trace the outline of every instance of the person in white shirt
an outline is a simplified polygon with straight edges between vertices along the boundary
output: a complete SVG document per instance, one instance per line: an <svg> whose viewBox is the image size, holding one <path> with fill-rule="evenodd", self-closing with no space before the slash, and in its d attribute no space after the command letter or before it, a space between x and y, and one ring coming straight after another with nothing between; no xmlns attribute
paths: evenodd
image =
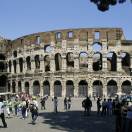
<svg viewBox="0 0 132 132"><path fill-rule="evenodd" d="M3 100L0 96L0 117L2 121L4 129L5 128L7 128L7 124L5 120L4 109L4 105Z"/></svg>

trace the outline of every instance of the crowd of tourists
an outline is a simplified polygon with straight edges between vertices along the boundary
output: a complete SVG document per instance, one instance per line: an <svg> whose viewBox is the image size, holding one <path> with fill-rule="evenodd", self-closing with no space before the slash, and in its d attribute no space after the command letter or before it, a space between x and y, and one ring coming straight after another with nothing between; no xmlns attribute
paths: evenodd
<svg viewBox="0 0 132 132"><path fill-rule="evenodd" d="M12 116L16 116L22 118L20 119L24 119L30 117L31 117L33 125L35 122L38 116L38 109L39 109L38 105L40 102L41 108L40 106L41 110L45 110L46 108L46 106L45 105L48 98L48 96L46 96L39 98L41 100L37 100L35 96L30 96L27 94L20 94L12 97L7 100L3 100L0 96L0 117L2 121L3 125L3 127L7 128L7 124L5 120L5 114L6 112L7 118L11 118ZM96 100L97 112L97 116L103 116L101 117L108 116L115 116L116 130L116 132L132 132L132 102L125 100L119 100L119 98L111 99L112 98L106 99L107 98L101 99L102 98L97 98ZM91 98L87 97L82 101L82 106L84 109L84 115L86 116L90 116L91 114L92 102ZM64 110L66 111L71 109L72 103L71 97L65 97L63 101L64 103ZM54 109L54 113L58 113L58 99L57 97L53 97L52 100ZM95 103L95 98L94 101Z"/></svg>

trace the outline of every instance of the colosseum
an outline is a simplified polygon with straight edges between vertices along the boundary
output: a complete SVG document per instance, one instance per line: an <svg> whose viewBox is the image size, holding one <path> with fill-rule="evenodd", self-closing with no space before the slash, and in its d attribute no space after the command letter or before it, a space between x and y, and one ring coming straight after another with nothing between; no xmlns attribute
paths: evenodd
<svg viewBox="0 0 132 132"><path fill-rule="evenodd" d="M128 94L132 94L132 40L126 40L121 28L80 28L78 29L70 29L58 30L46 32L41 32L23 36L14 40L5 39L1 37L0 40L0 93L12 93L16 94L20 92L24 92L31 95L38 95L43 96L45 95L61 97L68 96L77 97L92 96L90 97L97 96L103 97L110 96L115 96L115 93L120 92Z"/></svg>

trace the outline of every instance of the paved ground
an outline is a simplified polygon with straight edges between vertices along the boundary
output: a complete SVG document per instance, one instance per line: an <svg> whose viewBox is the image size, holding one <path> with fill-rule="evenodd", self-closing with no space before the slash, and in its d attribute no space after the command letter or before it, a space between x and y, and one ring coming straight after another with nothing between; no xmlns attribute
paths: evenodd
<svg viewBox="0 0 132 132"><path fill-rule="evenodd" d="M34 125L31 124L31 117L28 118L24 120L20 119L20 117L14 117L6 120L8 124L8 128L4 128L0 127L0 132L43 132L114 132L115 124L114 117L105 117L97 116L95 111L96 109L96 104L94 101L93 104L91 116L84 116L83 111L83 110L81 107L81 103L82 99L73 99L72 102L72 107L70 111L64 111L63 106L63 100L61 99L59 99L59 113L55 114L54 112L53 114L53 108L51 99L48 99L48 101L46 103L47 110L40 111L40 114L37 120L37 123Z"/></svg>

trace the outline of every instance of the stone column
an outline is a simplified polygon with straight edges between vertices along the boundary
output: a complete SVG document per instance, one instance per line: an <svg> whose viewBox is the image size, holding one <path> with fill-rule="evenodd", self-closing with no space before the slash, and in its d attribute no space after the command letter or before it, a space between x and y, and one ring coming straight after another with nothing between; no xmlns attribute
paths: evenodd
<svg viewBox="0 0 132 132"><path fill-rule="evenodd" d="M43 96L43 83L44 82L40 81L40 96Z"/></svg>
<svg viewBox="0 0 132 132"><path fill-rule="evenodd" d="M106 99L107 95L107 80L104 78L102 78L102 85L103 89L102 87L103 93L103 97L105 97Z"/></svg>
<svg viewBox="0 0 132 132"><path fill-rule="evenodd" d="M66 95L66 81L64 79L62 82L62 97L65 97Z"/></svg>
<svg viewBox="0 0 132 132"><path fill-rule="evenodd" d="M53 78L51 78L50 85L50 96L53 97L54 97L54 82Z"/></svg>
<svg viewBox="0 0 132 132"><path fill-rule="evenodd" d="M93 96L93 91L92 82L92 78L88 78L87 83L88 81L88 96L91 97Z"/></svg>
<svg viewBox="0 0 132 132"><path fill-rule="evenodd" d="M16 95L18 92L18 78L15 82L16 84L15 89L16 87Z"/></svg>
<svg viewBox="0 0 132 132"><path fill-rule="evenodd" d="M33 95L33 83L31 79L29 82L29 94L32 95Z"/></svg>
<svg viewBox="0 0 132 132"><path fill-rule="evenodd" d="M74 81L74 96L77 97L78 97L78 88L79 90L78 84L78 80L76 78Z"/></svg>
<svg viewBox="0 0 132 132"><path fill-rule="evenodd" d="M44 63L44 61L42 57L40 60L40 69L42 72L46 70L43 68L45 68Z"/></svg>
<svg viewBox="0 0 132 132"><path fill-rule="evenodd" d="M66 54L64 52L62 55L62 71L64 71L65 72L67 67L66 64Z"/></svg>
<svg viewBox="0 0 132 132"><path fill-rule="evenodd" d="M76 54L74 56L74 67L77 72L79 69L79 56L80 55Z"/></svg>
<svg viewBox="0 0 132 132"><path fill-rule="evenodd" d="M31 56L31 70L34 74L35 68L35 63L34 56Z"/></svg>
<svg viewBox="0 0 132 132"><path fill-rule="evenodd" d="M118 90L117 90L120 94L122 92L121 83L121 78L119 76L117 83Z"/></svg>
<svg viewBox="0 0 132 132"><path fill-rule="evenodd" d="M50 58L50 71L53 73L55 70L55 61L53 53Z"/></svg>
<svg viewBox="0 0 132 132"><path fill-rule="evenodd" d="M94 54L92 49L93 39L89 39L88 42L88 53L89 53L88 57L89 55L88 60L88 71L91 72L93 71L93 54Z"/></svg>
<svg viewBox="0 0 132 132"><path fill-rule="evenodd" d="M22 92L25 92L25 82L23 81L21 81Z"/></svg>
<svg viewBox="0 0 132 132"><path fill-rule="evenodd" d="M121 58L121 56L119 55L117 55L117 70L119 73L122 69Z"/></svg>

